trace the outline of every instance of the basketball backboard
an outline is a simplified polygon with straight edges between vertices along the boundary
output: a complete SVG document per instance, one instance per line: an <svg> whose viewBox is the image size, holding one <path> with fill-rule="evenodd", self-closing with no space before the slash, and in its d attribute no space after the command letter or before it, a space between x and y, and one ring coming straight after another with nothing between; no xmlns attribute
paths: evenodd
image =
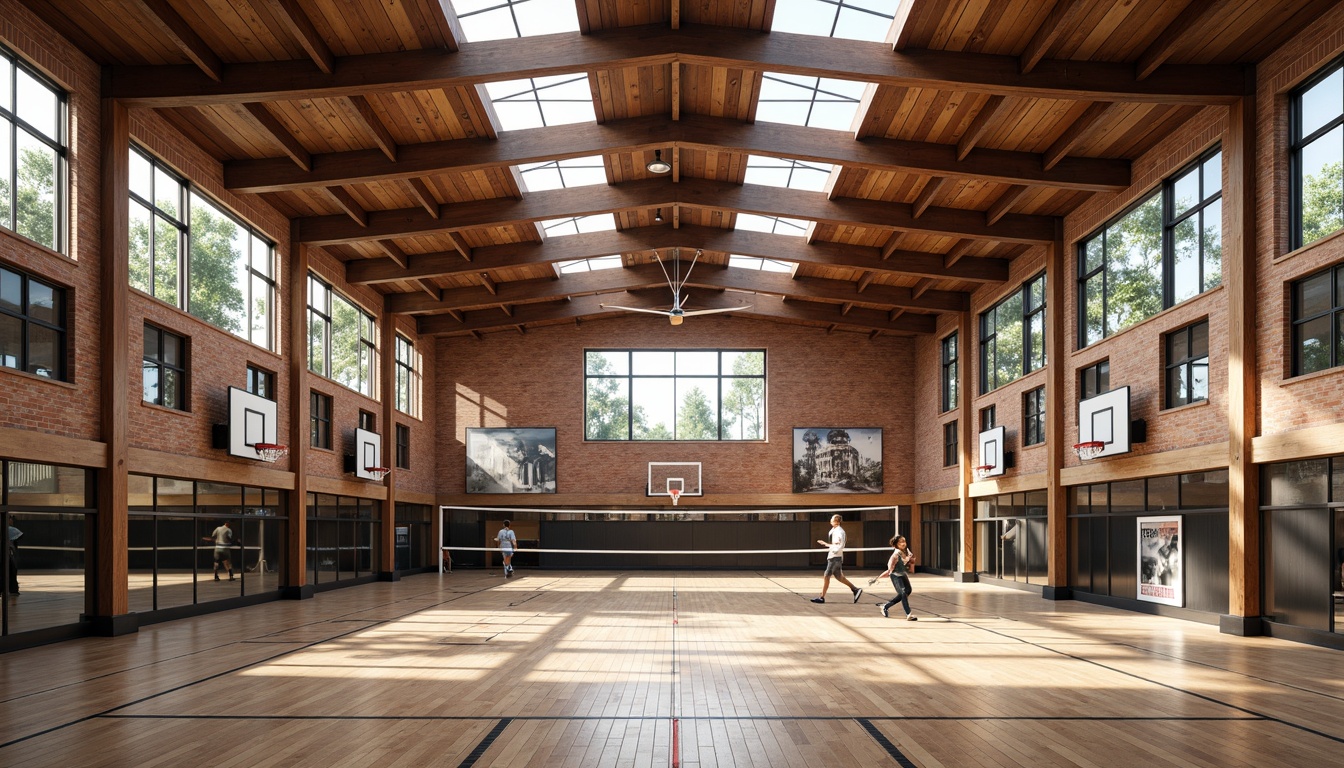
<svg viewBox="0 0 1344 768"><path fill-rule="evenodd" d="M354 473L358 478L380 481L382 477L368 471L369 468L376 468L382 466L381 436L377 433L357 428L355 432L355 464Z"/></svg>
<svg viewBox="0 0 1344 768"><path fill-rule="evenodd" d="M262 460L255 447L259 443L278 443L277 403L235 387L228 387L228 449L229 455L256 460Z"/></svg>
<svg viewBox="0 0 1344 768"><path fill-rule="evenodd" d="M1006 427L1000 426L979 433L979 442L978 465L991 468L980 472L980 477L984 478L1004 475L1006 470L1005 452L1006 448Z"/></svg>
<svg viewBox="0 0 1344 768"><path fill-rule="evenodd" d="M648 477L647 496L670 497L670 489L679 487L682 497L703 496L703 488L701 478L701 462L648 462Z"/></svg>
<svg viewBox="0 0 1344 768"><path fill-rule="evenodd" d="M1124 386L1079 402L1078 443L1101 442L1105 446L1097 457L1128 453L1131 449L1130 428L1130 387Z"/></svg>

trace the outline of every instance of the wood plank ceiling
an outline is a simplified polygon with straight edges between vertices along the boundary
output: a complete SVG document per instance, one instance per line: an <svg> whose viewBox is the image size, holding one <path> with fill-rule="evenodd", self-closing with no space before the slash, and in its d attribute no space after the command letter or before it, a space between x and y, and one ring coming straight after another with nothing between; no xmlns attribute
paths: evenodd
<svg viewBox="0 0 1344 768"><path fill-rule="evenodd" d="M447 0L31 0L34 11L109 68L109 96L158 111L224 164L227 187L261 195L293 220L299 237L345 261L348 279L389 294L388 307L417 315L422 334L475 336L618 314L602 304L667 308L670 295L653 255L704 253L690 283L689 309L752 306L733 315L876 334L932 333L936 313L967 309L972 289L1007 279L1010 260L1053 238L1058 221L1094 193L1128 187L1131 161L1205 106L1227 104L1241 93L1242 66L1261 58L1334 3L1321 0L1190 0L889 1L886 43L777 32L775 0L576 0L578 31L519 39L470 42ZM504 131L485 84L561 74L585 77L597 122ZM850 131L757 121L763 87L788 75L866 83ZM607 184L528 192L516 165L599 156ZM749 155L835 166L821 192L744 183ZM614 215L615 230L547 237L540 222L584 215ZM802 236L735 229L743 214L802 220ZM624 269L560 273L558 262L620 254ZM786 262L789 273L727 268L730 253ZM656 153L672 165L666 174L647 170Z"/></svg>

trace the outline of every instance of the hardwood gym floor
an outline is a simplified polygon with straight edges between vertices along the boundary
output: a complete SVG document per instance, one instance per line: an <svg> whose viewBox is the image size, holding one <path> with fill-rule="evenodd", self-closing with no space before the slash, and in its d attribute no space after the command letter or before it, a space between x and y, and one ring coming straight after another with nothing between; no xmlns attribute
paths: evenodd
<svg viewBox="0 0 1344 768"><path fill-rule="evenodd" d="M884 589L852 605L841 585L826 605L811 605L821 574L800 572L523 572L508 582L484 571L457 571L322 593L310 601L279 602L145 627L135 636L72 641L0 656L0 766L671 766L1028 766L1085 765L1338 766L1344 753L1344 653L1270 639L1224 637L1214 627L1071 602L1050 603L1028 593L919 575L912 601L919 622L882 618L874 604Z"/></svg>

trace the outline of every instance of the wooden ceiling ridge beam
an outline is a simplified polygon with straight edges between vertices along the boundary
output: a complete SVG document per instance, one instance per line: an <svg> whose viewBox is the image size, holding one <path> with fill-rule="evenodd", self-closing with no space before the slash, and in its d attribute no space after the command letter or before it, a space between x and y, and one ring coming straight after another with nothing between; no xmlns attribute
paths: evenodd
<svg viewBox="0 0 1344 768"><path fill-rule="evenodd" d="M701 179L684 179L675 185L664 179L646 179L614 185L552 190L532 193L519 200L495 198L443 206L437 220L420 208L370 212L367 227L350 222L347 216L333 215L300 218L302 237L308 244L321 246L351 243L371 239L395 238L570 217L677 207L802 219L819 223L880 229L897 229L944 236L1033 245L1048 243L1055 226L1055 217L1023 214L1004 214L994 226L986 224L983 211L929 206L919 218L914 217L912 205L854 198L828 199L825 193Z"/></svg>
<svg viewBox="0 0 1344 768"><path fill-rule="evenodd" d="M222 83L224 78L224 65L218 56L190 25L173 7L167 0L133 0L149 16L159 32L165 36L193 62L195 69L217 84Z"/></svg>
<svg viewBox="0 0 1344 768"><path fill-rule="evenodd" d="M595 31L588 35L571 32L529 38L528 45L519 47L515 39L466 43L456 53L434 48L336 57L332 73L314 72L310 60L230 64L217 81L193 67L152 65L114 66L105 96L124 101L128 106L161 108L245 102L327 98L360 94L445 89L532 77L664 65L671 63L847 79L884 85L1041 98L1199 105L1228 104L1240 95L1239 67L1219 65L1171 65L1139 82L1131 65L1118 62L1043 60L1023 75L1019 56L922 49L893 52L890 44L777 32L765 35L755 30L712 25L685 25L673 31L663 23ZM168 0L139 0L167 8Z"/></svg>
<svg viewBox="0 0 1344 768"><path fill-rule="evenodd" d="M971 149L971 128L958 146L873 137L856 140L838 131L770 123L747 123L736 119L701 115L683 115L675 123L660 115L613 120L598 125L580 124L505 132L496 139L476 138L402 145L395 148L395 158L366 149L313 155L311 171L300 171L279 158L229 161L225 167L225 185L233 191L243 193L290 191L307 187L404 179L590 156L635 153L672 147L674 160L680 148L749 153L875 170L917 173L1093 191L1117 191L1127 188L1131 180L1129 161L1078 157L1045 171L1042 154L1018 151ZM988 106L979 115L992 114Z"/></svg>
<svg viewBox="0 0 1344 768"><path fill-rule="evenodd" d="M310 154L302 144L268 108L264 103L249 103L244 105L245 112L261 130L275 142L292 162L305 172L312 171L312 159Z"/></svg>
<svg viewBox="0 0 1344 768"><path fill-rule="evenodd" d="M926 276L980 283L999 283L1008 279L1007 261L991 258L966 258L951 266L945 266L946 256L925 252L892 250L890 259L882 259L880 249L834 243L803 244L799 238L783 235L691 226L674 231L656 227L582 234L549 240L544 243L516 243L476 248L472 262L463 261L458 251L409 255L409 266L402 267L387 259L357 259L346 263L346 281L357 285L395 282L412 278L471 274L532 264L548 263L667 248L704 248L715 252L867 270L873 273Z"/></svg>
<svg viewBox="0 0 1344 768"><path fill-rule="evenodd" d="M273 15L284 27L289 34L304 50L319 70L326 74L330 74L334 70L335 60L333 53L302 8L296 0L262 0L271 10Z"/></svg>

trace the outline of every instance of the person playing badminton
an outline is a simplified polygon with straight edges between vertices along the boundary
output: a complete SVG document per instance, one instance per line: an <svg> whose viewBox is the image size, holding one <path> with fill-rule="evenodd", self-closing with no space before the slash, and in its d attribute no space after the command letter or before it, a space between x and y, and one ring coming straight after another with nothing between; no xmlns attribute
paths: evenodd
<svg viewBox="0 0 1344 768"><path fill-rule="evenodd" d="M886 570L868 581L869 587L879 579L889 577L897 595L880 607L882 615L889 618L889 609L898 602L902 604L907 620L914 621L918 619L911 612L908 600L912 587L908 575L908 571L915 561L915 555L909 550L905 537L897 535L891 538L889 542L893 547L893 551L888 561Z"/></svg>

